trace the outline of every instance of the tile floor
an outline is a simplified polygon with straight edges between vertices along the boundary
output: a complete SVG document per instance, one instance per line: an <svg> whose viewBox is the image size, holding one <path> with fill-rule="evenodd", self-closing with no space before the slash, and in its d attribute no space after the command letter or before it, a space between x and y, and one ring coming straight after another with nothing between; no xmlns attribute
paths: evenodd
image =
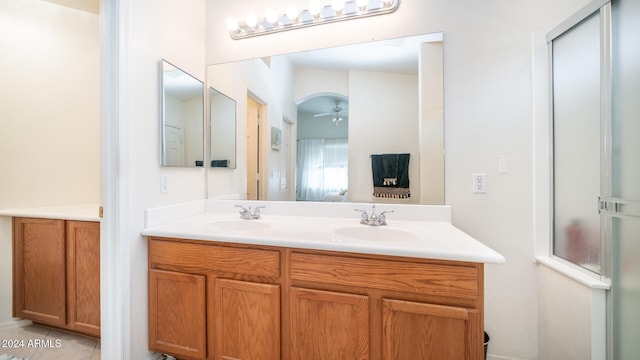
<svg viewBox="0 0 640 360"><path fill-rule="evenodd" d="M10 359L15 360L57 360L61 359L70 360L100 360L100 344L99 340L89 337L78 335L39 325L32 324L21 327L18 327L0 331L0 360Z"/></svg>

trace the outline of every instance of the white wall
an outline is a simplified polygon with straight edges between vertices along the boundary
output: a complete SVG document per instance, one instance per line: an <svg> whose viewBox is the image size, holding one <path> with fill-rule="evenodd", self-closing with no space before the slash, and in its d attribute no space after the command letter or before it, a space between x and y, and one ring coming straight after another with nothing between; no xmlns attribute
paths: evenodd
<svg viewBox="0 0 640 360"><path fill-rule="evenodd" d="M544 265L539 265L538 270L538 282L540 291L539 300L539 359L552 360L568 360L605 359L605 347L599 347L602 343L592 342L592 338L605 340L605 316L600 316L593 309L603 309L606 301L604 291L590 288Z"/></svg>
<svg viewBox="0 0 640 360"><path fill-rule="evenodd" d="M419 134L419 116L418 77L413 75L353 70L349 72L350 116L349 139L349 201L362 202L398 202L397 199L374 198L370 155L388 153L410 153L409 173L411 197L402 203L418 203L420 199Z"/></svg>
<svg viewBox="0 0 640 360"><path fill-rule="evenodd" d="M418 203L420 199L419 113L418 76L414 75L358 70L351 70L347 72L330 71L310 69L297 69L295 73L294 90L297 103L316 94L338 94L349 97L349 125L348 129L349 149L349 201L362 202L374 202L370 154L393 153L411 153L409 174L410 178L411 198L401 202L406 203ZM398 199L388 199L376 198L375 202L398 202Z"/></svg>
<svg viewBox="0 0 640 360"><path fill-rule="evenodd" d="M420 122L419 126L420 142L420 204L444 204L445 182L444 173L445 169L444 156L444 62L443 54L444 50L442 41L423 43L420 50L420 73L419 77L420 85Z"/></svg>
<svg viewBox="0 0 640 360"><path fill-rule="evenodd" d="M453 206L454 224L504 255L508 262L503 265L489 265L485 267L485 326L490 334L489 354L516 359L536 359L538 355L538 307L537 270L533 260L533 132L532 113L533 101L531 64L532 58L532 35L543 34L584 5L588 0L544 1L451 1L445 0L403 1L394 14L333 24L236 41L230 39L225 28L226 17L241 17L250 12L262 13L266 7L262 1L233 2L217 0L207 0L207 60L208 64L359 42L440 31L444 31L445 165L445 201ZM487 173L488 191L485 195L471 194L471 173L482 172ZM285 10L289 3L294 3L300 8L306 8L307 1L273 0L268 6ZM498 173L497 160L501 155L508 159L508 173Z"/></svg>
<svg viewBox="0 0 640 360"><path fill-rule="evenodd" d="M204 42L205 0L195 0L177 3L171 0L120 0L116 7L110 1L110 9L117 8L117 29L111 33L112 40L116 40L118 55L118 74L106 74L119 80L117 110L104 120L105 127L117 130L117 147L109 149L103 156L116 157L117 167L111 175L115 184L112 189L118 209L113 218L105 218L107 227L116 222L116 230L108 240L111 244L102 246L103 258L109 261L107 274L103 263L103 279L108 275L109 281L102 285L115 294L124 294L123 299L114 294L117 303L103 304L103 315L105 310L122 314L123 318L108 318L109 325L116 324L121 329L105 328L111 338L103 338L102 355L110 359L144 359L148 354L147 317L147 243L140 233L144 226L144 210L153 207L205 198L206 188L204 168L164 168L159 165L161 100L160 93L160 61L164 58L200 80L205 81ZM160 179L162 175L168 176L169 193L160 193ZM106 214L111 215L112 208Z"/></svg>
<svg viewBox="0 0 640 360"><path fill-rule="evenodd" d="M97 202L99 198L99 31L97 15L35 0L0 0L0 75L3 80L0 89L0 162L3 174L0 178L0 207L9 208Z"/></svg>
<svg viewBox="0 0 640 360"><path fill-rule="evenodd" d="M259 58L249 62L224 64L207 68L208 85L236 100L237 120L237 169L210 169L208 183L209 197L238 193L244 198L246 193L247 125L247 94L252 94L259 103L267 106L267 121L263 127L265 141L261 145L261 151L267 155L267 199L272 200L283 200L289 195L280 188L280 184L282 173L279 169L284 162L284 152L272 150L270 146L271 127L276 127L282 130L283 117L296 121L296 106L293 100L292 86L282 86L282 84L292 84L293 71L290 64L281 59L272 58L265 61Z"/></svg>
<svg viewBox="0 0 640 360"><path fill-rule="evenodd" d="M0 100L0 183L0 208L14 208L98 203L100 198L99 75L99 15L36 0L0 0ZM11 268L11 218L0 217L0 310L0 326L11 322Z"/></svg>

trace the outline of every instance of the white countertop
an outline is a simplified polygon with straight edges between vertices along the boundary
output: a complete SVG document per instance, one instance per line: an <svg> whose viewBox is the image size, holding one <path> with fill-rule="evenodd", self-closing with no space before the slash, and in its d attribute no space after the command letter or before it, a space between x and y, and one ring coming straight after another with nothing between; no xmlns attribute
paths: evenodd
<svg viewBox="0 0 640 360"><path fill-rule="evenodd" d="M141 233L146 236L165 237L310 249L448 260L488 263L505 263L504 257L492 249L455 227L448 220L450 207L439 208L423 205L390 205L378 204L376 209L378 213L383 210L392 209L396 212L387 215L388 226L372 226L359 224L360 215L353 208L364 208L371 214L371 204L345 204L341 203L325 204L266 202L235 201L209 202L204 205L207 211L200 213L191 213L181 218L174 213L172 217L157 216L159 212L165 212L171 208L153 209L147 210L147 226ZM234 206L237 202L244 205L267 205L267 209L262 209L262 220L241 220ZM186 206L192 210L201 208L193 203ZM309 216L310 209L316 209L319 215ZM416 220L417 216L428 220ZM157 221L159 217L167 221ZM429 216L436 220L431 222ZM398 220L408 218L412 220Z"/></svg>
<svg viewBox="0 0 640 360"><path fill-rule="evenodd" d="M30 208L0 209L0 216L17 217L44 218L53 219L88 221L100 222L99 213L99 205L95 204L81 204L77 205L72 205L54 206Z"/></svg>

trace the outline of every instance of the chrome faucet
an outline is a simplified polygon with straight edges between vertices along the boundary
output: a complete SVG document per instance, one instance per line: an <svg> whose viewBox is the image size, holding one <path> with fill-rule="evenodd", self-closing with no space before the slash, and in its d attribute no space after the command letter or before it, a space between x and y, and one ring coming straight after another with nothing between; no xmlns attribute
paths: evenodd
<svg viewBox="0 0 640 360"><path fill-rule="evenodd" d="M359 211L362 213L360 223L361 224L374 226L387 225L385 213L393 213L393 210L389 210L383 211L379 214L375 214L375 205L372 206L372 212L370 216L365 210L359 209L354 209L354 211Z"/></svg>
<svg viewBox="0 0 640 360"><path fill-rule="evenodd" d="M242 209L239 212L241 218L244 219L249 220L253 220L260 219L261 217L260 211L259 209L267 207L265 206L257 206L252 214L251 209L251 205L247 208L241 205L235 205L235 207L238 207Z"/></svg>

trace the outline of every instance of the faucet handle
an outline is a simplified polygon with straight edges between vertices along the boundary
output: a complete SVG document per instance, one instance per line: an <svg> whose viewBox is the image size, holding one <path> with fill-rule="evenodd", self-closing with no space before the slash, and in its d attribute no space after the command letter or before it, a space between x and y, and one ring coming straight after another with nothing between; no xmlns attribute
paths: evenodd
<svg viewBox="0 0 640 360"><path fill-rule="evenodd" d="M254 210L253 216L252 214L253 219L259 219L261 218L260 211L259 209L264 208L266 208L266 206L257 206Z"/></svg>
<svg viewBox="0 0 640 360"><path fill-rule="evenodd" d="M251 216L250 211L251 213L251 207L247 208L249 209L246 208L242 205L236 205L234 206L240 208L239 213L241 218L246 219Z"/></svg>
<svg viewBox="0 0 640 360"><path fill-rule="evenodd" d="M393 210L384 210L386 211L382 211L378 216L379 225L386 225L386 216L383 214L388 213L392 213L395 211Z"/></svg>
<svg viewBox="0 0 640 360"><path fill-rule="evenodd" d="M358 209L354 209L354 211L358 211L362 213L361 218L360 224L367 224L369 220L369 216L366 210Z"/></svg>

